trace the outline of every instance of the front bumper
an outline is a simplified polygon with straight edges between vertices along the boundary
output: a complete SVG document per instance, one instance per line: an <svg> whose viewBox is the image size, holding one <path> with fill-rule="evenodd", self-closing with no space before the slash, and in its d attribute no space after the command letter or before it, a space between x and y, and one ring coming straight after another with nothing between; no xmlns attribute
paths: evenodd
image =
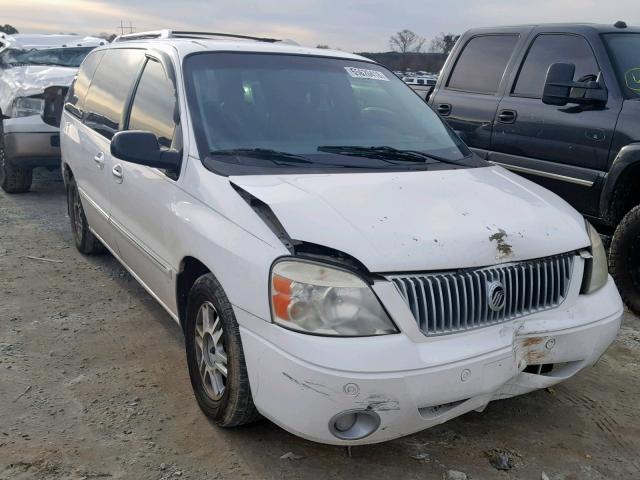
<svg viewBox="0 0 640 480"><path fill-rule="evenodd" d="M340 445L354 445L381 442L413 433L441 423L470 411L483 409L491 400L510 397L553 385L572 376L582 369L595 363L614 339L619 329L623 308L615 283L610 279L606 286L589 296L575 294L557 309L532 315L506 323L462 333L429 338L410 330L399 305L393 305L394 290L376 290L403 332L397 335L363 338L333 338L304 335L286 330L257 318L242 310L236 309L254 401L259 412L292 433L317 442ZM341 440L332 433L328 423L335 415L348 410L374 411L381 421L379 427L367 437L357 440ZM525 373L526 366L554 364L553 371L546 373Z"/></svg>
<svg viewBox="0 0 640 480"><path fill-rule="evenodd" d="M40 166L54 167L59 166L61 157L59 129L44 123L39 115L28 116L28 117L11 118L3 120L3 136L6 158L16 166L30 168Z"/></svg>

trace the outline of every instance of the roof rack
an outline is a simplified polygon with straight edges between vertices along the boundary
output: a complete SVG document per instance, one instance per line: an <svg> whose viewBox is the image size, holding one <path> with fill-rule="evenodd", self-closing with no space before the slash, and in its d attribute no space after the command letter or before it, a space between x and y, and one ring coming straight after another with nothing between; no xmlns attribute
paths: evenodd
<svg viewBox="0 0 640 480"><path fill-rule="evenodd" d="M127 34L121 35L115 38L113 42L118 42L135 40L156 39L179 38L198 38L219 37L234 38L272 43L279 42L282 40L272 38L268 38L227 33L211 32L185 31L179 31L164 29L165 30L150 31Z"/></svg>

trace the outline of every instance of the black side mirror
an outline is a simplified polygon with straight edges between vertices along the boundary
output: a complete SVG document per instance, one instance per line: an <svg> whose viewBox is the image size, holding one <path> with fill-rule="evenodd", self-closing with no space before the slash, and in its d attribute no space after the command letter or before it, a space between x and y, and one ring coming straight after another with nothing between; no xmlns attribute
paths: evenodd
<svg viewBox="0 0 640 480"><path fill-rule="evenodd" d="M131 130L118 132L112 137L110 149L112 156L122 160L146 166L174 171L178 171L180 164L181 154L174 150L161 150L157 138L153 133L144 131Z"/></svg>
<svg viewBox="0 0 640 480"><path fill-rule="evenodd" d="M548 69L542 96L542 102L549 105L564 106L568 103L584 105L600 105L607 103L608 93L600 74L593 80L581 82L574 82L573 79L575 72L575 65L564 63L553 63ZM580 95L572 95L572 92L576 93L580 92Z"/></svg>
<svg viewBox="0 0 640 480"><path fill-rule="evenodd" d="M51 86L44 89L44 107L41 116L44 122L49 125L56 127L60 127L62 113L64 106L65 98L69 89L68 87L55 86Z"/></svg>

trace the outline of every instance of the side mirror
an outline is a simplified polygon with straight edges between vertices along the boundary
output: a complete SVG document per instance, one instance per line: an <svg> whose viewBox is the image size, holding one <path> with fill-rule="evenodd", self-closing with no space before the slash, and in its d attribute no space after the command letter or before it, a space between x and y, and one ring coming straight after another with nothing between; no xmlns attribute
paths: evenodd
<svg viewBox="0 0 640 480"><path fill-rule="evenodd" d="M608 93L600 74L593 80L578 82L574 82L573 79L575 72L575 65L564 63L553 63L548 69L542 96L542 102L549 105L564 106L569 103L583 105L601 105L606 104L608 97Z"/></svg>
<svg viewBox="0 0 640 480"><path fill-rule="evenodd" d="M68 87L55 86L51 86L44 89L44 107L41 116L44 122L49 125L56 127L59 127L61 122L62 113L64 106L65 98L69 89Z"/></svg>
<svg viewBox="0 0 640 480"><path fill-rule="evenodd" d="M174 150L161 150L156 137L153 133L144 131L131 130L118 132L112 137L110 150L112 155L117 158L126 161L155 168L177 171L180 165L181 154Z"/></svg>

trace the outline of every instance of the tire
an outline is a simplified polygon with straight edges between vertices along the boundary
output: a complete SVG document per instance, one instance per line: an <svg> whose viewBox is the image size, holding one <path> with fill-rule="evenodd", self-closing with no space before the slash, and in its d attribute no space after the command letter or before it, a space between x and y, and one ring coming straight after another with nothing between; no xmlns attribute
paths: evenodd
<svg viewBox="0 0 640 480"><path fill-rule="evenodd" d="M0 186L6 193L24 193L30 190L32 183L32 174L33 170L30 168L20 168L14 165L6 156L3 140L0 138Z"/></svg>
<svg viewBox="0 0 640 480"><path fill-rule="evenodd" d="M636 314L640 314L640 204L626 214L618 226L612 238L609 260L610 271L615 280L623 299L629 308Z"/></svg>
<svg viewBox="0 0 640 480"><path fill-rule="evenodd" d="M206 274L196 280L188 296L185 330L186 339L185 343L189 375L196 399L203 413L219 426L227 428L238 426L253 422L260 418L253 402L238 325L232 307L221 286L212 274Z"/></svg>
<svg viewBox="0 0 640 480"><path fill-rule="evenodd" d="M102 244L92 233L89 228L81 201L80 195L75 180L71 177L68 184L67 191L67 203L72 232L75 244L78 250L85 255L99 254L104 252L105 248Z"/></svg>

